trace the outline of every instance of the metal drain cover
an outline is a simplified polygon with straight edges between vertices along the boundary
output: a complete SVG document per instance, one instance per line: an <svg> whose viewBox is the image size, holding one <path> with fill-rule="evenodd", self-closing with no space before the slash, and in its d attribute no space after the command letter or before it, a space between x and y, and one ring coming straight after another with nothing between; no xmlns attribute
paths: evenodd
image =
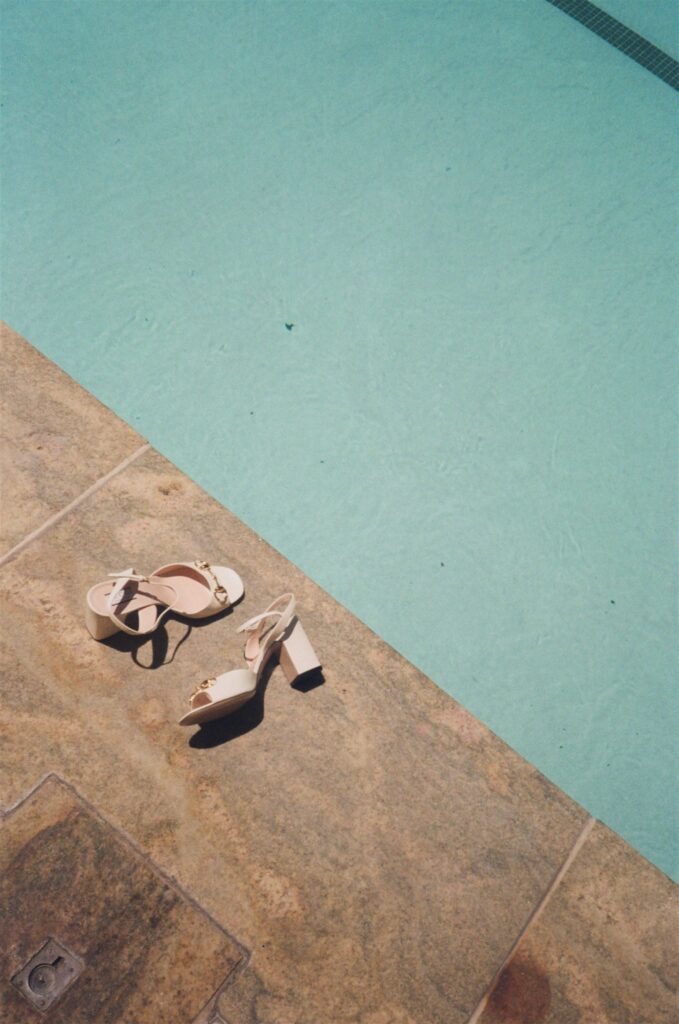
<svg viewBox="0 0 679 1024"><path fill-rule="evenodd" d="M84 963L55 939L50 938L19 972L12 977L12 983L32 1005L42 1011L47 1010L66 990L84 969Z"/></svg>
<svg viewBox="0 0 679 1024"><path fill-rule="evenodd" d="M184 1024L195 1019L243 960L244 953L231 937L163 875L74 791L52 775L3 818L0 827L0 1024L168 1024Z"/></svg>

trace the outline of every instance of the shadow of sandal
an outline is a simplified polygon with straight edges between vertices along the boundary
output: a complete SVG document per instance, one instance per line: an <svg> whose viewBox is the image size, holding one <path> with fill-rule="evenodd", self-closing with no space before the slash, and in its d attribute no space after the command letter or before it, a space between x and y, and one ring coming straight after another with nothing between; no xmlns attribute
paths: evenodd
<svg viewBox="0 0 679 1024"><path fill-rule="evenodd" d="M121 631L101 641L103 645L123 653L129 653L137 666L146 670L153 670L172 663L179 649L186 641L194 629L202 629L231 614L234 609L230 607L212 616L201 620L189 619L172 613L152 632L141 636L128 634ZM166 626L168 621L175 621L185 626L187 630L174 646L171 656L167 658L169 639ZM140 650L150 642L152 650L151 664L144 664L138 657Z"/></svg>

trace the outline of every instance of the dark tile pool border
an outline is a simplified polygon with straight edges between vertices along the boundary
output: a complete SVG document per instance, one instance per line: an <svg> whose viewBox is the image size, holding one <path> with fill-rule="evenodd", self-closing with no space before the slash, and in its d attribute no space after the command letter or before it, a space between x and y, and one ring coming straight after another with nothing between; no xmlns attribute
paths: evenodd
<svg viewBox="0 0 679 1024"><path fill-rule="evenodd" d="M551 4L570 16L675 89L679 91L679 63L675 59L617 20L588 0L546 0Z"/></svg>

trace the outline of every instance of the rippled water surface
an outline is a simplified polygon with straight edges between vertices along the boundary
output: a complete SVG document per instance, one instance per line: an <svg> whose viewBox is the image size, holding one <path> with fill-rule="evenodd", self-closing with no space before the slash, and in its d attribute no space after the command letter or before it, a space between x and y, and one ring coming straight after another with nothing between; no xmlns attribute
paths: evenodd
<svg viewBox="0 0 679 1024"><path fill-rule="evenodd" d="M677 726L676 668L676 96L667 86L543 0L457 2L41 3L3 3L3 317L563 787L667 871L677 871L673 798ZM653 42L673 51L667 4L652 23ZM628 0L603 3L617 18L645 8Z"/></svg>

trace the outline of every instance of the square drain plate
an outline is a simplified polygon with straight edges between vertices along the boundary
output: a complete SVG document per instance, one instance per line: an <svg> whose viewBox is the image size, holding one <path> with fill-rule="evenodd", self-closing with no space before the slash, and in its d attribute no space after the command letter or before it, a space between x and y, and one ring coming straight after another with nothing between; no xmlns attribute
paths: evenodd
<svg viewBox="0 0 679 1024"><path fill-rule="evenodd" d="M42 1017L50 1024L189 1024L220 988L243 957L241 949L229 935L164 878L141 855L70 788L51 776L0 822L0 1020L18 1024L35 1024Z"/></svg>
<svg viewBox="0 0 679 1024"><path fill-rule="evenodd" d="M84 966L80 960L54 939L49 939L43 946L12 979L13 983L32 1005L43 1011L48 1009L66 990L77 978Z"/></svg>

